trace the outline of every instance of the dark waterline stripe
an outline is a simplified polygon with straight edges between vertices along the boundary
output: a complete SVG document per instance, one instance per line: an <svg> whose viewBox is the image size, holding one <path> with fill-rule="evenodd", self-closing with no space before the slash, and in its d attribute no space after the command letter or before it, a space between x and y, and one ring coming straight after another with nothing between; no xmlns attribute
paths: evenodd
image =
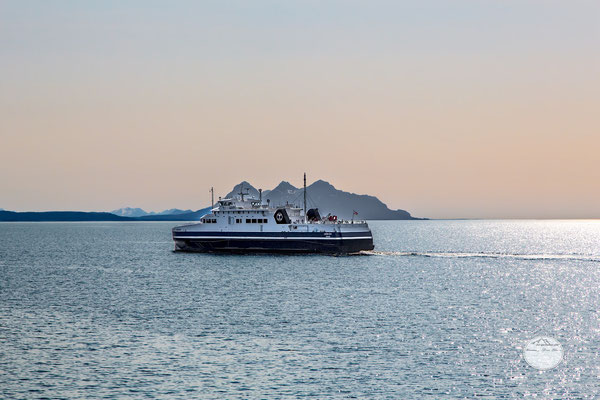
<svg viewBox="0 0 600 400"><path fill-rule="evenodd" d="M362 237L372 237L371 231L345 232L263 232L237 232L193 231L194 232L173 231L173 237L195 237L199 236L206 237L237 237L282 238L339 238Z"/></svg>

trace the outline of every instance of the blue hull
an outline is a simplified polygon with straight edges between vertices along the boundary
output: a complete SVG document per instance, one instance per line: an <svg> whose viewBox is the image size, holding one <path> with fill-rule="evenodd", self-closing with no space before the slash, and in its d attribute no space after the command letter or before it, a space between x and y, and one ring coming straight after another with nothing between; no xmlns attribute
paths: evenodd
<svg viewBox="0 0 600 400"><path fill-rule="evenodd" d="M284 240L262 239L213 238L205 238L199 239L174 237L176 245L175 251L198 252L219 252L242 253L258 252L269 253L317 253L340 254L354 253L366 250L373 250L374 247L372 238L348 239L307 239L288 238Z"/></svg>

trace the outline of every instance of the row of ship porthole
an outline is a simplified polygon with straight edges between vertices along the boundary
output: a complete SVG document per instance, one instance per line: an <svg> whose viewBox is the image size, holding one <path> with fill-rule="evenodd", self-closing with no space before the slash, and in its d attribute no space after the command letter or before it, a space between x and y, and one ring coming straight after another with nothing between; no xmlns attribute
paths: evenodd
<svg viewBox="0 0 600 400"><path fill-rule="evenodd" d="M246 223L268 223L268 220L266 219L245 219ZM242 223L242 219L236 219L236 223Z"/></svg>
<svg viewBox="0 0 600 400"><path fill-rule="evenodd" d="M246 223L268 223L268 219L264 218L265 219L259 218L261 219L246 219ZM205 218L200 220L203 223L217 223L217 219L213 219ZM236 219L236 223L242 223L243 220L241 219Z"/></svg>

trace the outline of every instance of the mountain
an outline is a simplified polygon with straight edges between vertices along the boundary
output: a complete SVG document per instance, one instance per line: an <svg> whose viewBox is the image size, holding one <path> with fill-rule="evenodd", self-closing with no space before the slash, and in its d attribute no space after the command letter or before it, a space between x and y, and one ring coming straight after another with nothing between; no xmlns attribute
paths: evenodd
<svg viewBox="0 0 600 400"><path fill-rule="evenodd" d="M269 200L271 204L275 206L280 205L285 205L286 203L295 204L301 204L303 200L302 201L302 196L303 190L297 188L291 185L288 181L283 181L273 189L269 191L265 196L265 200Z"/></svg>
<svg viewBox="0 0 600 400"><path fill-rule="evenodd" d="M149 214L144 210L140 208L137 208L125 207L115 210L111 211L110 213L120 216L127 217L139 217L144 216Z"/></svg>
<svg viewBox="0 0 600 400"><path fill-rule="evenodd" d="M307 187L308 207L317 207L322 215L329 213L335 214L342 218L347 219L352 218L353 211L358 211L356 218L371 220L405 220L418 219L411 216L410 213L404 210L391 210L375 196L355 194L336 189L332 184L322 180L318 180Z"/></svg>
<svg viewBox="0 0 600 400"><path fill-rule="evenodd" d="M408 220L420 218L412 217L406 210L391 210L376 197L368 195L361 195L338 190L328 182L319 180L307 187L307 202L308 208L318 208L322 217L330 213L336 215L340 218L351 219L354 211L358 212L357 218L368 219ZM269 200L272 206L282 206L287 203L302 206L303 202L303 189L294 186L286 181L282 181L274 189L263 191L263 200ZM245 181L235 186L226 197L236 197L243 184L244 190L249 188L249 192L258 198L258 190L249 183Z"/></svg>

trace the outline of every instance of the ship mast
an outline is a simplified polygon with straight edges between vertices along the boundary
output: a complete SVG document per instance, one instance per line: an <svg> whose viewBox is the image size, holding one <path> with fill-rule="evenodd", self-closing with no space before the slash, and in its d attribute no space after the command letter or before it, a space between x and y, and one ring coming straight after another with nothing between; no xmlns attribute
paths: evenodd
<svg viewBox="0 0 600 400"><path fill-rule="evenodd" d="M307 205L306 198L307 197L306 190L306 173L304 173L304 188L303 192L304 196L304 214L305 224L307 221L307 216L306 211L307 213L306 206Z"/></svg>
<svg viewBox="0 0 600 400"><path fill-rule="evenodd" d="M244 201L244 197L245 195L249 195L249 188L246 188L246 193L244 193L243 182L240 187L240 192L238 193L241 197L241 201L243 202Z"/></svg>
<svg viewBox="0 0 600 400"><path fill-rule="evenodd" d="M210 190L211 194L211 211L214 207L214 189L212 186Z"/></svg>

